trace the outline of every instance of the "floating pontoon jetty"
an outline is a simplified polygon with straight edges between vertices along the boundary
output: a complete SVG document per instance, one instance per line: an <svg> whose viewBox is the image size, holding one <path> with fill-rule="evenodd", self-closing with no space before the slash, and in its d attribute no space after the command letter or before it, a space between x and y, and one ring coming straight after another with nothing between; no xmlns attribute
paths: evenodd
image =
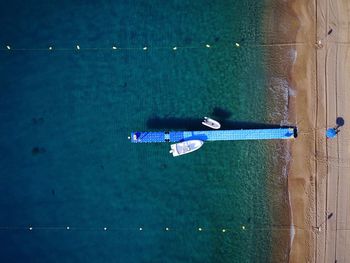
<svg viewBox="0 0 350 263"><path fill-rule="evenodd" d="M196 131L177 131L155 132L132 132L130 139L132 143L150 143L173 142L179 142L189 140L214 141L223 141L246 140L256 140L279 139L291 139L296 137L296 128L272 128L268 129L252 129L230 130L218 130Z"/></svg>

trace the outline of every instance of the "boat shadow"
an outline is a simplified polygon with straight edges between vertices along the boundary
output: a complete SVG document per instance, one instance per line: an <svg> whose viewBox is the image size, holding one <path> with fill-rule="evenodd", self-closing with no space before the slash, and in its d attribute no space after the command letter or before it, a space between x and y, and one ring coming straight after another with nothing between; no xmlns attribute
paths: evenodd
<svg viewBox="0 0 350 263"><path fill-rule="evenodd" d="M191 131L212 130L208 127L202 124L203 118L182 118L170 117L164 118L156 117L152 117L147 120L146 124L149 129L164 130L170 131L183 130ZM290 126L274 124L270 124L254 122L237 121L233 121L225 119L221 119L216 118L216 120L220 122L221 126L221 130L226 130L249 129L258 129L281 128L295 128L294 126Z"/></svg>

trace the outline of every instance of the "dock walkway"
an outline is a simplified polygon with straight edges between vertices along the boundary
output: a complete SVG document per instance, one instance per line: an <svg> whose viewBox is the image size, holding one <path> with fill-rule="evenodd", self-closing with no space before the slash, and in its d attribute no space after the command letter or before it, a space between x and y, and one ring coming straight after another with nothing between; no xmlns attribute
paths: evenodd
<svg viewBox="0 0 350 263"><path fill-rule="evenodd" d="M279 139L288 139L295 138L296 134L296 128L273 128L271 129L252 129L230 130L217 130L195 131L180 131L158 132L132 132L130 139L132 143L150 143L173 142L179 142L187 140L215 141L222 141L245 140L256 140Z"/></svg>

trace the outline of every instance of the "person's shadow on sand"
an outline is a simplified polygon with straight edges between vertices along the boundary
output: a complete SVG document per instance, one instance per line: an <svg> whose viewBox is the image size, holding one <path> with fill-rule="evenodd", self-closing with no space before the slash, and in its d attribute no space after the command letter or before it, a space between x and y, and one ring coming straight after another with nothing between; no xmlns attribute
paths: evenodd
<svg viewBox="0 0 350 263"><path fill-rule="evenodd" d="M345 123L344 119L341 117L337 117L336 122L337 126L336 127L338 128L344 125Z"/></svg>

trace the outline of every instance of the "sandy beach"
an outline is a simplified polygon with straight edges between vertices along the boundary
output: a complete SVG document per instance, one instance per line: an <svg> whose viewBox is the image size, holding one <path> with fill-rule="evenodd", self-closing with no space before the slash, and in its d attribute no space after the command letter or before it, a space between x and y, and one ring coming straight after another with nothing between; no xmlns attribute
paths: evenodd
<svg viewBox="0 0 350 263"><path fill-rule="evenodd" d="M291 110L290 120L297 124L299 131L299 136L292 144L292 158L290 167L288 188L290 192L295 234L290 253L290 262L350 262L350 178L349 174L350 166L350 132L347 128L350 117L350 113L348 105L350 100L350 92L347 86L350 80L349 33L350 1L346 0L332 1L323 0L314 2L298 0L293 2L292 8L299 20L299 27L295 42L304 44L296 45L297 53L297 58L291 72L292 85L296 92L296 96L292 98L290 106ZM346 123L341 128L336 139L326 139L325 134L327 128L336 126L337 117L342 117Z"/></svg>

